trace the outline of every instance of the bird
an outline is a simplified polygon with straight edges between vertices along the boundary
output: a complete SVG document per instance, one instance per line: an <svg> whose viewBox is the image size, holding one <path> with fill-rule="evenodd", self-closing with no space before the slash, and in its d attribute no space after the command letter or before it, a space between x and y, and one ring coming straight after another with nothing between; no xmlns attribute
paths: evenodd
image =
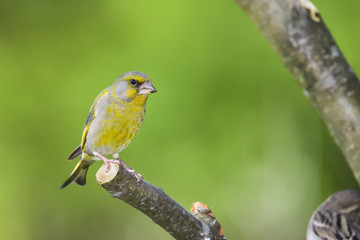
<svg viewBox="0 0 360 240"><path fill-rule="evenodd" d="M360 226L357 224L360 212L360 192L353 190L342 190L332 195L323 203L319 207L313 214L309 222L307 230L307 240L360 240Z"/></svg>
<svg viewBox="0 0 360 240"><path fill-rule="evenodd" d="M98 160L103 160L109 169L111 163L121 164L136 177L138 183L141 175L136 173L124 162L119 157L119 153L127 147L131 143L141 127L144 119L146 108L146 104L149 94L153 93L157 91L152 84L149 76L141 72L135 71L125 73L121 76L99 94L94 101L91 107L84 127L80 145L69 155L68 160L72 160L81 154L80 160L66 181L61 185L61 189L74 182L79 185L84 186L86 183L86 176L89 166ZM112 155L114 159L108 159L106 155Z"/></svg>

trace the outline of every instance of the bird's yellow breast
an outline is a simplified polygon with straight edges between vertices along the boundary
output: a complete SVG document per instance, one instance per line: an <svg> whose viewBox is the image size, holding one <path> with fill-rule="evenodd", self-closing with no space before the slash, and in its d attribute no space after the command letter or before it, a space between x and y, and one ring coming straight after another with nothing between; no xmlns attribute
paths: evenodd
<svg viewBox="0 0 360 240"><path fill-rule="evenodd" d="M95 141L94 149L103 149L104 153L102 154L113 154L119 152L128 146L132 141L141 127L144 118L145 110L145 106L146 96L139 96L133 101L128 103L124 103L120 104L116 102L113 102L107 106L105 116L101 124L99 133L97 141Z"/></svg>

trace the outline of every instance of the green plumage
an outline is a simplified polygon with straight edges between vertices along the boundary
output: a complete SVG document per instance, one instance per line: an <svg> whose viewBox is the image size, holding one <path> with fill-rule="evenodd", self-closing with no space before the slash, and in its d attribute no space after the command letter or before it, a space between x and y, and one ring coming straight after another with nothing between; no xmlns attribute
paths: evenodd
<svg viewBox="0 0 360 240"><path fill-rule="evenodd" d="M90 109L85 125L82 136L81 143L70 155L68 159L71 160L81 155L81 159L69 177L60 188L63 188L74 182L79 185L85 185L88 167L96 160L102 159L107 165L109 161L105 156L117 154L129 145L141 127L144 118L145 110L145 105L148 95L157 91L152 85L150 78L144 73L133 71L135 72L129 72L123 75L107 88L102 91L96 98Z"/></svg>
<svg viewBox="0 0 360 240"><path fill-rule="evenodd" d="M91 160L93 161L83 160L84 159L80 160L78 164L74 170L71 174L69 178L62 184L60 188L64 188L73 182L74 182L79 185L84 186L86 183L86 176L89 166L95 161Z"/></svg>

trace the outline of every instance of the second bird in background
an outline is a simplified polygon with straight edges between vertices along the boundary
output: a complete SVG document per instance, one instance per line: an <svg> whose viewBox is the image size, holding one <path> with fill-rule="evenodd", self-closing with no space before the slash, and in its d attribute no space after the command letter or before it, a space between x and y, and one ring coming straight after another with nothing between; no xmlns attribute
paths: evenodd
<svg viewBox="0 0 360 240"><path fill-rule="evenodd" d="M358 224L358 220L360 212L360 192L353 190L344 190L336 193L329 197L314 213L309 223L307 231L307 240L360 240L360 228Z"/></svg>
<svg viewBox="0 0 360 240"><path fill-rule="evenodd" d="M140 176L133 171L123 161L119 159L118 153L127 147L132 141L141 127L144 119L146 106L146 101L150 93L156 92L156 89L152 86L150 78L144 73L133 71L125 74L120 77L112 84L98 95L91 108L84 127L81 143L69 157L69 161L81 154L81 158L68 179L62 184L61 189L74 182L80 185L86 185L86 174L89 166L97 160L103 160L109 167L109 163L114 162L123 164L128 170L132 172L139 182ZM108 160L105 155L112 155L117 160Z"/></svg>

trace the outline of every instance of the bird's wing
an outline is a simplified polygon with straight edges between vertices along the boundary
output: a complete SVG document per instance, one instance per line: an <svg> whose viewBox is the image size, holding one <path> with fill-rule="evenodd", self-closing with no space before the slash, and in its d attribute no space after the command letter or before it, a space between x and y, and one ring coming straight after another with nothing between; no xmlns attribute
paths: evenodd
<svg viewBox="0 0 360 240"><path fill-rule="evenodd" d="M90 109L88 116L86 120L85 126L84 128L82 137L80 146L81 146L82 151L85 151L85 146L87 135L91 125L92 121L95 119L96 115L96 111L95 111L97 103L108 93L108 89L105 89L98 95Z"/></svg>
<svg viewBox="0 0 360 240"><path fill-rule="evenodd" d="M80 146L77 147L70 155L68 159L69 160L71 160L75 158L79 155L81 154L84 149L86 141L86 139L91 123L95 117L95 106L99 99L100 94L95 100L93 104L90 109L88 116L86 120L83 132Z"/></svg>
<svg viewBox="0 0 360 240"><path fill-rule="evenodd" d="M94 118L94 109L95 101L93 105L91 108L86 121L82 136L81 143L70 155L68 158L68 160L71 160L75 158L81 154L84 149L84 148L86 141L86 137L89 130L90 125Z"/></svg>
<svg viewBox="0 0 360 240"><path fill-rule="evenodd" d="M91 108L86 121L82 136L81 143L80 145L82 150L84 150L85 145L86 141L86 139L90 126L92 122L95 117L94 110L94 108L95 102Z"/></svg>
<svg viewBox="0 0 360 240"><path fill-rule="evenodd" d="M349 220L343 216L339 214L331 212L318 211L315 215L313 219L313 229L315 234L322 240L360 240L360 230L359 226L355 223Z"/></svg>
<svg viewBox="0 0 360 240"><path fill-rule="evenodd" d="M82 136L81 143L70 155L67 160L71 160L75 158L82 153L85 149L84 149L86 141L86 138L91 124L95 117L95 109L96 105L103 96L109 92L107 91L109 90L105 89L98 95L90 109L85 125Z"/></svg>

